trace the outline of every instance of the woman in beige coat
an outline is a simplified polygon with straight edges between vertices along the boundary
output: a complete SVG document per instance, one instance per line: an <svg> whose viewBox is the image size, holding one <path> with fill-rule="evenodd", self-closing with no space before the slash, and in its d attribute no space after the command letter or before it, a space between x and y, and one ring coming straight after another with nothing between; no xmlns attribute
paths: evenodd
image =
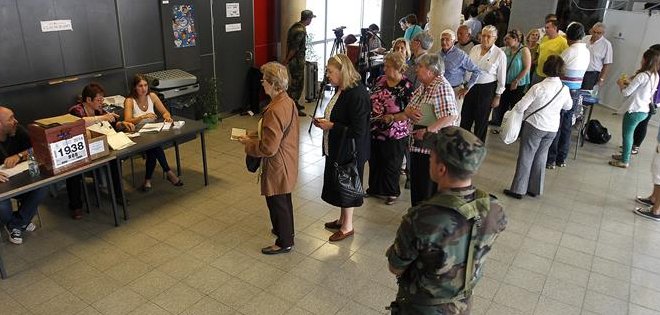
<svg viewBox="0 0 660 315"><path fill-rule="evenodd" d="M254 138L246 136L238 140L245 145L245 151L247 155L262 158L261 167L261 193L265 196L273 228L272 232L277 236L275 244L262 249L262 253L269 255L290 252L294 243L293 208L291 194L296 182L298 173L299 141L299 126L296 107L294 102L286 93L288 85L288 72L284 66L276 62L269 62L260 68L263 75L262 85L266 94L270 96L271 101L264 110L263 117L259 123L258 136Z"/></svg>

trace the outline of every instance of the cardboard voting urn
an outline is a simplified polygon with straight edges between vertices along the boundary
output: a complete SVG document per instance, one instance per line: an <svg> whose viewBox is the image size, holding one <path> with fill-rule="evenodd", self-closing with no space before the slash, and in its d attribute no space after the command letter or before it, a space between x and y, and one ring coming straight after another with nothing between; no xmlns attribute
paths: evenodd
<svg viewBox="0 0 660 315"><path fill-rule="evenodd" d="M85 134L85 124L84 120L72 115L64 115L55 117L38 120L33 123L28 125L28 131L32 144L35 157L39 164L42 171L50 175L56 175L89 163L91 159L88 149L88 143Z"/></svg>

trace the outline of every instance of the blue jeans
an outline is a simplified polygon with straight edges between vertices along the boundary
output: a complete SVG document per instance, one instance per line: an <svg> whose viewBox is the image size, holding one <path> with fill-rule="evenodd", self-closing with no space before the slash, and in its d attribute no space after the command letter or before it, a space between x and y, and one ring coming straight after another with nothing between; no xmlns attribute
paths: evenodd
<svg viewBox="0 0 660 315"><path fill-rule="evenodd" d="M28 225L37 212L37 207L46 196L48 192L48 187L42 187L20 195L13 197L18 200L20 205L17 212L13 212L10 198L0 201L0 222L6 225L9 230L16 228L21 229Z"/></svg>
<svg viewBox="0 0 660 315"><path fill-rule="evenodd" d="M561 110L560 117L560 127L548 151L547 164L560 164L564 163L568 155L570 148L572 124L573 124L573 115L577 105L577 94L580 90L570 90L573 101L573 107L569 110Z"/></svg>

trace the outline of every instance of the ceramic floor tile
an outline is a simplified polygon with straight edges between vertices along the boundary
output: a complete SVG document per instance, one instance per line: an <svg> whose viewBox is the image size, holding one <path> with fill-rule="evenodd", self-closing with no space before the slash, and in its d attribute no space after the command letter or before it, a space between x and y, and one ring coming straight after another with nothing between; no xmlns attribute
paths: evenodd
<svg viewBox="0 0 660 315"><path fill-rule="evenodd" d="M628 303L622 300L617 299L610 296L605 295L592 291L588 290L585 295L583 309L594 312L600 314L628 314Z"/></svg>
<svg viewBox="0 0 660 315"><path fill-rule="evenodd" d="M554 278L548 278L545 283L542 295L549 297L563 303L577 307L581 306L584 298L585 290L587 290L583 287L568 283L563 280L558 279Z"/></svg>
<svg viewBox="0 0 660 315"><path fill-rule="evenodd" d="M623 300L628 301L629 295L630 283L592 272L589 279L588 289L595 292L615 297Z"/></svg>
<svg viewBox="0 0 660 315"><path fill-rule="evenodd" d="M527 314L532 313L539 299L539 294L531 292L521 288L506 284L502 284L493 300L495 302L502 305L510 307Z"/></svg>
<svg viewBox="0 0 660 315"><path fill-rule="evenodd" d="M178 283L173 286L152 299L152 302L159 306L163 309L175 314L179 314L202 299L203 294L183 283Z"/></svg>
<svg viewBox="0 0 660 315"><path fill-rule="evenodd" d="M127 314L148 301L135 292L129 289L122 288L94 303L92 306L103 314Z"/></svg>

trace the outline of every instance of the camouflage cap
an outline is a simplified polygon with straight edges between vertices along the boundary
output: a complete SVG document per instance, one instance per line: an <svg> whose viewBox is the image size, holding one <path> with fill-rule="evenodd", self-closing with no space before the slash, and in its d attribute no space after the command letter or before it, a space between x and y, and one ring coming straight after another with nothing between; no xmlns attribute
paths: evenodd
<svg viewBox="0 0 660 315"><path fill-rule="evenodd" d="M486 155L487 150L483 142L472 133L460 127L451 126L442 129L437 133L427 132L424 137L423 147L434 151L443 162L459 169L470 172L476 172L479 168Z"/></svg>
<svg viewBox="0 0 660 315"><path fill-rule="evenodd" d="M311 18L316 18L316 15L310 10L305 10L301 11L301 21L304 20Z"/></svg>

